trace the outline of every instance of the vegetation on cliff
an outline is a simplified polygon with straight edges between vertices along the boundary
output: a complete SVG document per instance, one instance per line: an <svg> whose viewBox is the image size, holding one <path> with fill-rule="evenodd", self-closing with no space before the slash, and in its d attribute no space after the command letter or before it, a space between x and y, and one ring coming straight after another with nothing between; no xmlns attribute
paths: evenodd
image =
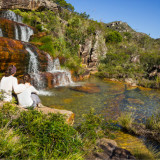
<svg viewBox="0 0 160 160"><path fill-rule="evenodd" d="M87 39L92 39L92 43L95 43L96 32L100 31L102 35L106 45L107 49L106 55L102 57L98 57L99 61L97 67L99 71L97 75L101 77L114 78L124 81L127 78L131 78L136 84L141 85L146 87L159 88L159 66L160 52L159 50L160 44L159 40L152 39L147 35L143 33L139 33L135 31L129 26L125 23L119 21L106 24L89 19L89 15L85 13L80 13L74 12L74 7L70 4L63 0L52 0L62 7L62 9L58 14L48 10L38 11L25 11L15 10L14 12L24 17L23 22L36 28L39 33L33 37L31 41L41 49L49 53L54 57L64 57L63 65L74 71L75 75L79 75L84 73L86 68L83 64L82 58L80 55L80 46L85 45ZM40 34L40 32L45 33L46 34ZM91 53L87 53L88 55Z"/></svg>

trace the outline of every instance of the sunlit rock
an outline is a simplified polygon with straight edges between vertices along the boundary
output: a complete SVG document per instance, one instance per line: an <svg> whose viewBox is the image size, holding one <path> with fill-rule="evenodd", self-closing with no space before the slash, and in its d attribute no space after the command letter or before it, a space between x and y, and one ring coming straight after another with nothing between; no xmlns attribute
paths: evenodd
<svg viewBox="0 0 160 160"><path fill-rule="evenodd" d="M0 9L21 9L32 10L36 10L40 9L38 10L48 9L55 12L58 12L58 7L56 3L53 3L53 1L47 0L0 0Z"/></svg>
<svg viewBox="0 0 160 160"><path fill-rule="evenodd" d="M99 93L100 91L100 89L97 85L93 84L86 84L82 86L72 87L70 88L73 90L75 90L80 92L91 93Z"/></svg>

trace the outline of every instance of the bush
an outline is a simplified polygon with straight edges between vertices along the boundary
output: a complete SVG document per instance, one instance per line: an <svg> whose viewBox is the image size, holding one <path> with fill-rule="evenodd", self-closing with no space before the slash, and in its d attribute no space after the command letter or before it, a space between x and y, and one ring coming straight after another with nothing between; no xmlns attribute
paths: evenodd
<svg viewBox="0 0 160 160"><path fill-rule="evenodd" d="M122 42L122 37L120 33L116 31L114 31L110 33L106 36L106 42L109 43L115 43Z"/></svg>
<svg viewBox="0 0 160 160"><path fill-rule="evenodd" d="M8 103L6 103L0 111L0 122L1 126L0 133L3 138L0 138L1 145L0 158L5 159L23 159L39 159L73 159L78 156L81 160L83 151L81 150L82 142L78 133L74 128L68 125L65 121L64 116L58 114L53 114L45 115L35 110L21 111L19 114L18 108ZM9 135L10 131L13 133ZM2 130L3 127L5 127L3 131ZM14 141L15 138L15 143Z"/></svg>

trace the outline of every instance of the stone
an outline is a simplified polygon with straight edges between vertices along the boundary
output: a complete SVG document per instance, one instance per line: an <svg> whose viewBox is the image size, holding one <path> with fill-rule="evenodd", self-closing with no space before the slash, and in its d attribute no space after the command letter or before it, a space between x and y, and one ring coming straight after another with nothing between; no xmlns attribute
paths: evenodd
<svg viewBox="0 0 160 160"><path fill-rule="evenodd" d="M59 8L58 5L51 0L0 0L0 9L18 9L33 10L39 10L48 9L55 12L58 12Z"/></svg>
<svg viewBox="0 0 160 160"><path fill-rule="evenodd" d="M74 113L70 111L57 109L46 107L42 107L44 108L36 108L36 110L40 111L45 114L53 113L58 114L58 113L64 115L67 123L71 125L73 125L74 121L74 117L75 117Z"/></svg>
<svg viewBox="0 0 160 160"><path fill-rule="evenodd" d="M127 78L126 77L125 82L131 85L132 86L136 86L136 84L137 82L131 78Z"/></svg>
<svg viewBox="0 0 160 160"><path fill-rule="evenodd" d="M135 160L135 157L127 150L117 147L117 143L113 140L108 139L104 138L103 138L99 140L98 139L96 149L97 149L102 151L98 151L96 150L91 153L93 154L91 154L87 157L85 158L88 160L92 160L90 159L95 160L126 160L130 159L131 160Z"/></svg>
<svg viewBox="0 0 160 160"><path fill-rule="evenodd" d="M99 93L100 92L100 88L95 84L93 84L89 83L91 84L86 84L82 86L72 87L70 87L70 89L81 92L90 93L90 94L93 93Z"/></svg>

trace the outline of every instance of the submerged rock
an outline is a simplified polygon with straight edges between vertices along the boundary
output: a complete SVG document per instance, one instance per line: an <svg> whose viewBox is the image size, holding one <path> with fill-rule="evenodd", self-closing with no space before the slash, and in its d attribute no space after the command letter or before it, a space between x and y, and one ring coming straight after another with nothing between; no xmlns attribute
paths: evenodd
<svg viewBox="0 0 160 160"><path fill-rule="evenodd" d="M100 88L95 84L93 84L89 83L91 84L86 84L82 86L72 87L70 89L81 92L90 93L99 93L100 92Z"/></svg>

